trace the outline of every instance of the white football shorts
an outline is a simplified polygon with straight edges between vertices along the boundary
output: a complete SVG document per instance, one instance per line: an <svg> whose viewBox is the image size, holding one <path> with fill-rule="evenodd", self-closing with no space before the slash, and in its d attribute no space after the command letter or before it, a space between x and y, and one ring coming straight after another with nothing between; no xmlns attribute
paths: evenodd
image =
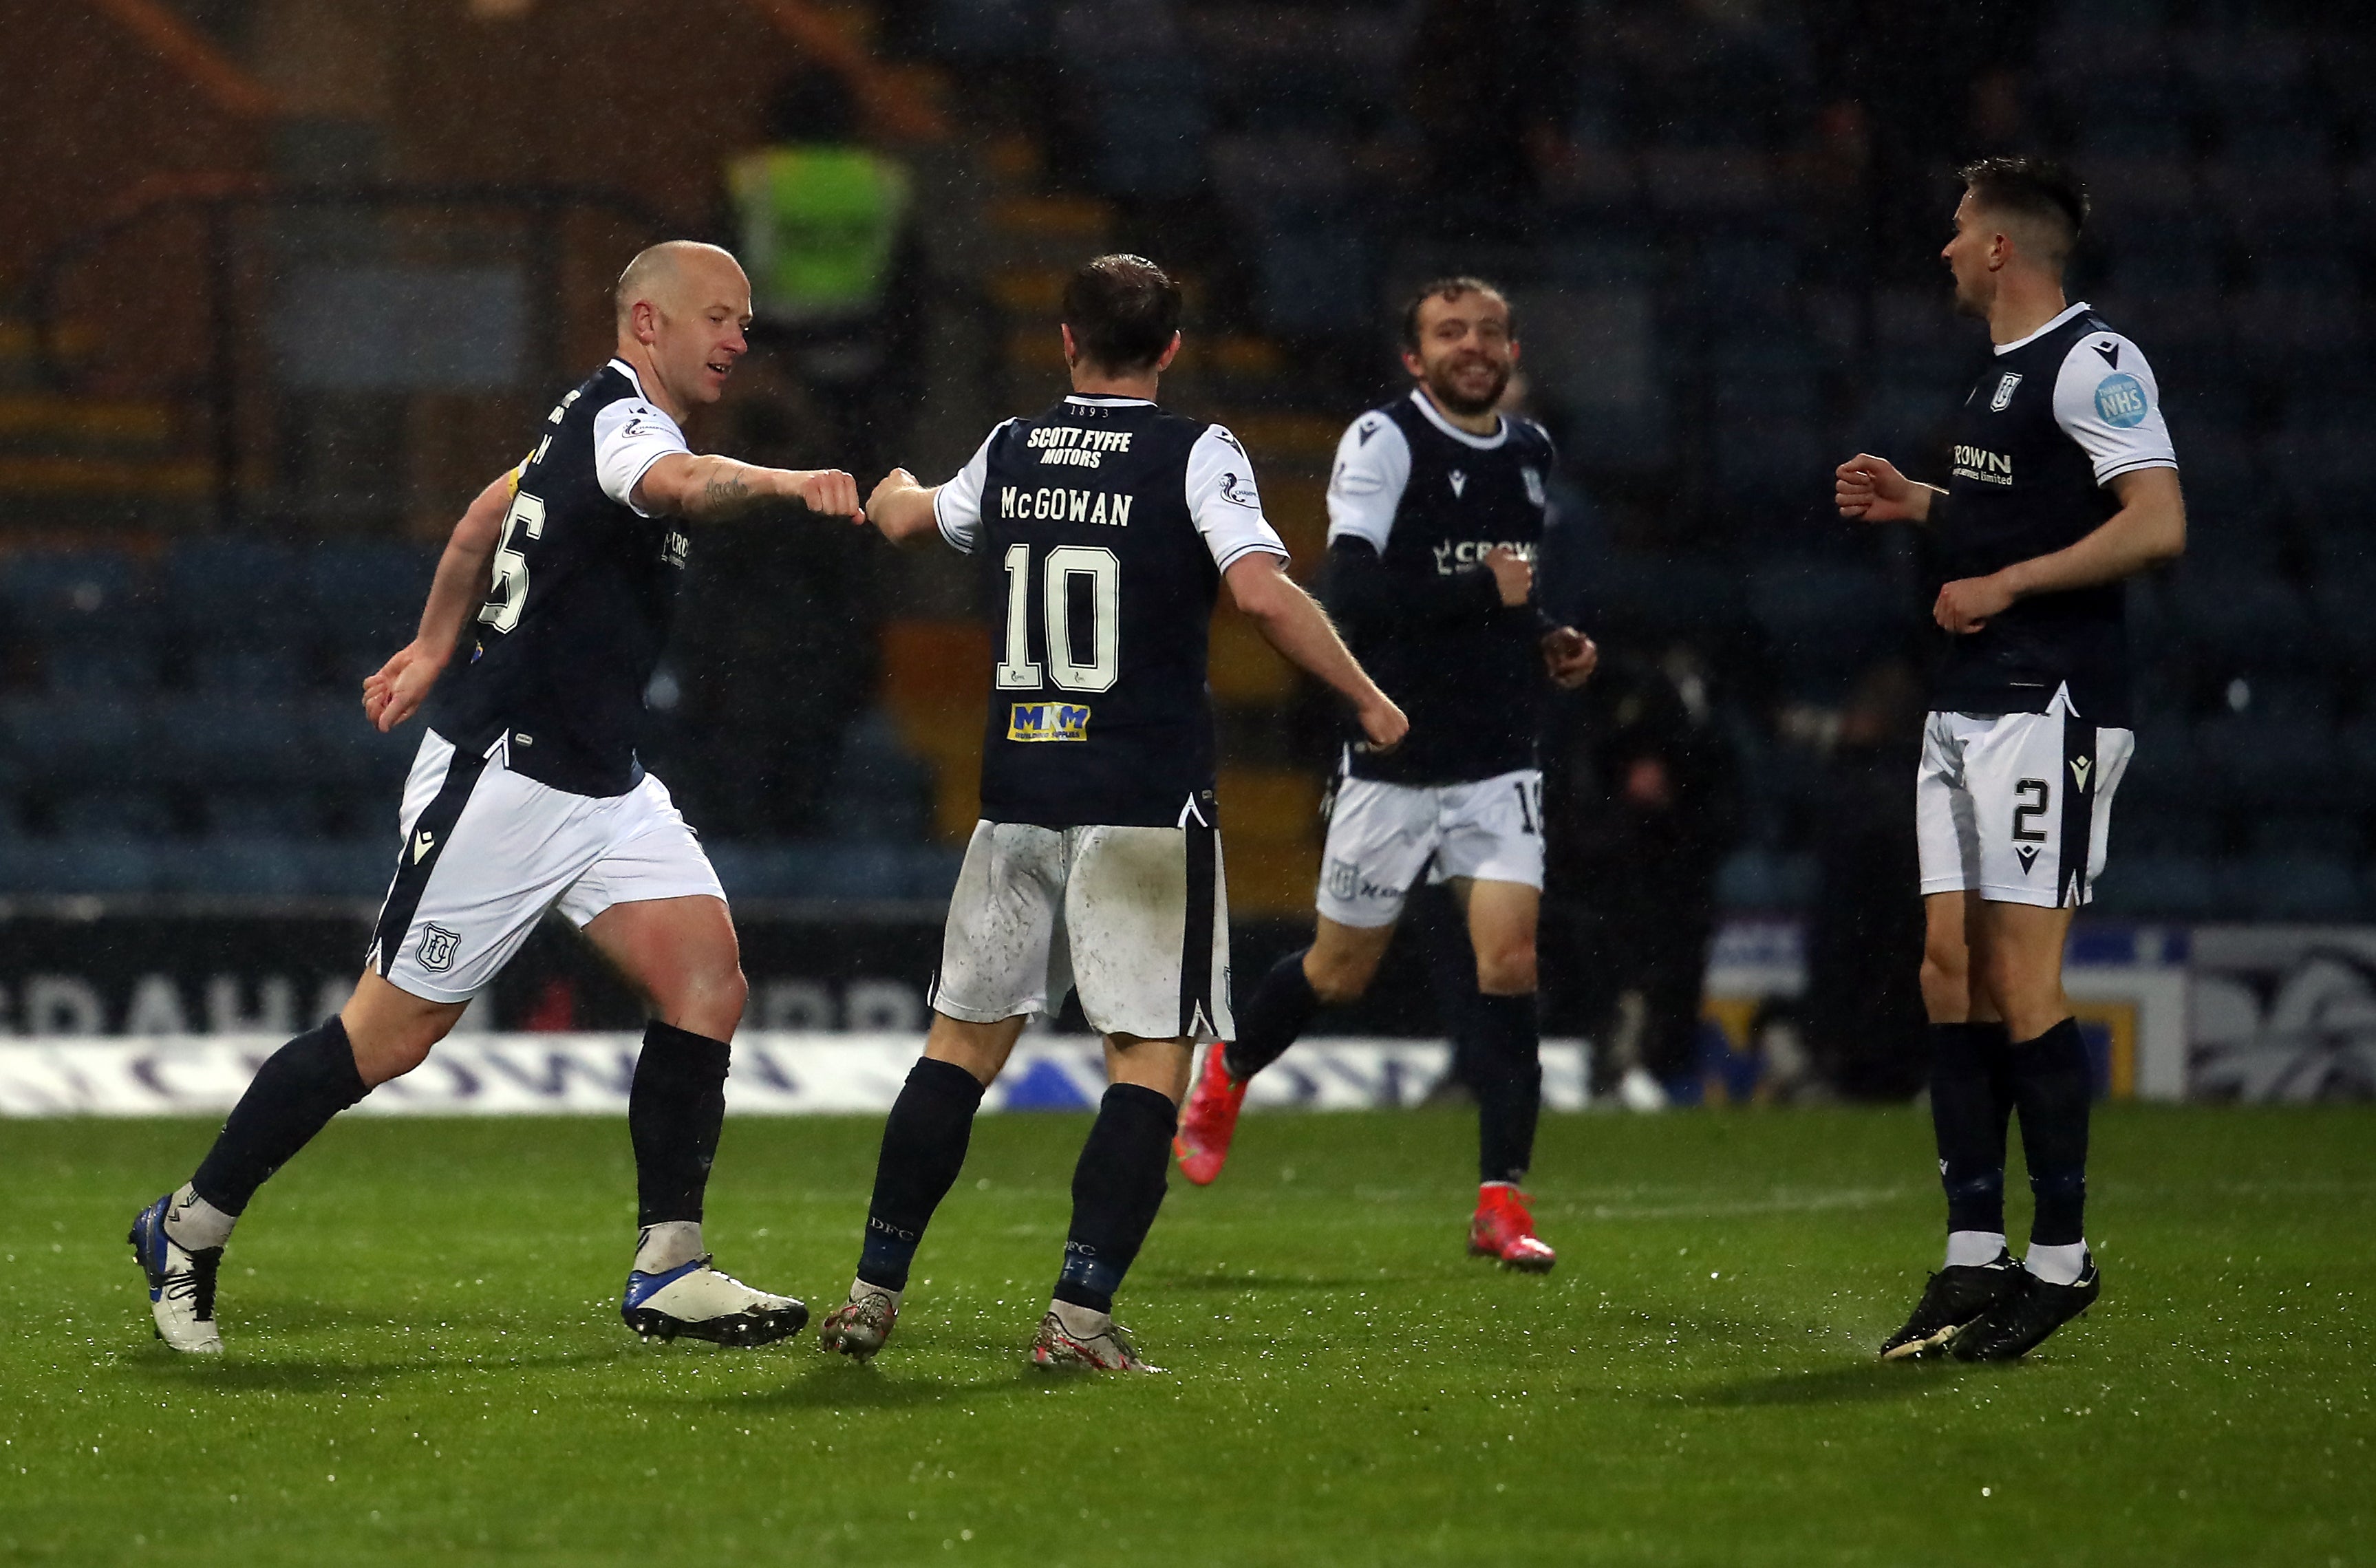
<svg viewBox="0 0 2376 1568"><path fill-rule="evenodd" d="M1984 899L2049 908L2076 907L2091 899L2093 882L2105 867L2111 802L2133 750L2133 731L2096 726L2064 711L1984 716L1935 711L1929 716L1917 780L1917 820L1922 894L1977 890Z"/></svg>
<svg viewBox="0 0 2376 1568"><path fill-rule="evenodd" d="M1058 1009L1067 992L1077 990L1085 1016L1098 1033L1207 1042L1231 1036L1228 912L1218 833L1206 826L1085 826L1063 828L983 821L977 824L953 895L931 1005L947 1016L980 1024Z"/></svg>
<svg viewBox="0 0 2376 1568"><path fill-rule="evenodd" d="M1539 891L1544 885L1545 853L1541 826L1541 772L1522 768L1478 781L1441 786L1409 786L1348 777L1339 779L1330 814L1316 904L1319 914L1342 925L1374 928L1394 923L1423 869L1432 884L1458 878L1524 884Z"/></svg>
<svg viewBox="0 0 2376 1568"><path fill-rule="evenodd" d="M366 965L406 992L439 1002L465 1002L494 978L552 907L581 928L613 904L699 895L724 898L723 890L697 839L658 779L647 774L636 788L615 797L586 797L554 789L508 770L500 745L486 758L463 757L442 735L426 732L403 793L400 861L375 928Z"/></svg>

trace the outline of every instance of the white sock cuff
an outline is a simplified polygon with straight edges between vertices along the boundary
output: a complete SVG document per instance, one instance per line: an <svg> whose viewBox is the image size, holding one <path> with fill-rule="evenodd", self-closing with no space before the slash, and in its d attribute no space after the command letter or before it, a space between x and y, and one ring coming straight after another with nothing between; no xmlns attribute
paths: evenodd
<svg viewBox="0 0 2376 1568"><path fill-rule="evenodd" d="M2024 1264L2029 1272L2046 1283L2061 1286L2074 1285L2085 1273L2090 1258L2085 1239L2077 1242L2060 1245L2043 1245L2033 1242L2027 1250Z"/></svg>
<svg viewBox="0 0 2376 1568"><path fill-rule="evenodd" d="M166 1209L161 1224L169 1239L187 1251L196 1252L225 1246L238 1218L224 1212L196 1194L192 1185L186 1183L174 1194Z"/></svg>
<svg viewBox="0 0 2376 1568"><path fill-rule="evenodd" d="M1052 1299L1049 1310L1056 1316L1067 1334L1078 1340L1090 1340L1105 1333L1111 1327L1111 1313Z"/></svg>
<svg viewBox="0 0 2376 1568"><path fill-rule="evenodd" d="M888 1298L894 1313L897 1312L904 1299L904 1289L891 1289L854 1277L847 1300L853 1306L871 1297L881 1296Z"/></svg>
<svg viewBox="0 0 2376 1568"><path fill-rule="evenodd" d="M644 1227L639 1233L633 1270L646 1274L660 1274L691 1263L703 1256L702 1225L697 1221L668 1221Z"/></svg>
<svg viewBox="0 0 2376 1568"><path fill-rule="evenodd" d="M1944 1266L1953 1267L1984 1266L1994 1262L2007 1251L2007 1239L2003 1233L1954 1230L1948 1235Z"/></svg>

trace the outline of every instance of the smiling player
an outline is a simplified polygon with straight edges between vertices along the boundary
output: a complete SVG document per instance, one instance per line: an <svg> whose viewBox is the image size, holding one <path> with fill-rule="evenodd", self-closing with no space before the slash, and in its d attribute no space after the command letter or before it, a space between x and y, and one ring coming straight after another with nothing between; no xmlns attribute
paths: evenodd
<svg viewBox="0 0 2376 1568"><path fill-rule="evenodd" d="M1481 279L1454 277L1427 284L1408 304L1403 320L1404 364L1416 383L1408 396L1360 416L1342 436L1329 489L1331 605L1347 626L1349 644L1412 719L1410 742L1388 754L1349 736L1330 815L1314 942L1278 962L1239 1009L1240 1034L1207 1054L1176 1142L1184 1174L1201 1185L1219 1175L1249 1079L1287 1050L1322 1004L1348 1003L1364 993L1386 951L1408 892L1421 876L1449 885L1465 910L1478 965L1469 1070L1479 1110L1480 1193L1469 1232L1470 1251L1527 1271L1549 1270L1556 1255L1538 1236L1520 1182L1529 1167L1540 1098L1535 934L1545 865L1537 731L1546 677L1568 687L1586 680L1598 658L1592 641L1534 607L1532 561L1542 538L1553 448L1540 426L1496 411L1520 352L1506 298Z"/></svg>

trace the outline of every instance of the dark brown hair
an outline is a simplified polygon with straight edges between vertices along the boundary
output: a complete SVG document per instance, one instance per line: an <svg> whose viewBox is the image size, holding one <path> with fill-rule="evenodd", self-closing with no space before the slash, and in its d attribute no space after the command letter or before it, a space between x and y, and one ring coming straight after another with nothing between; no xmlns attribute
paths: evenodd
<svg viewBox="0 0 2376 1568"><path fill-rule="evenodd" d="M1077 350L1085 360L1106 371L1119 373L1146 369L1159 360L1180 327L1182 296L1177 284L1155 263L1135 255L1111 254L1094 258L1083 266L1067 283L1062 302L1063 322L1070 328Z"/></svg>
<svg viewBox="0 0 2376 1568"><path fill-rule="evenodd" d="M1402 315L1401 341L1407 350L1416 352L1420 345L1420 314L1424 303L1432 298L1449 302L1470 293L1484 293L1503 301L1506 308L1509 303L1507 295L1494 284L1476 277L1464 275L1436 279L1425 284L1408 299ZM1512 337L1515 337L1515 316L1513 309L1510 315Z"/></svg>
<svg viewBox="0 0 2376 1568"><path fill-rule="evenodd" d="M1993 157L1968 163L1958 173L1979 207L2005 215L2028 219L2046 225L2053 239L2053 248L2047 259L2059 267L2075 244L2085 226L2088 204L2081 183L2060 165L2041 159Z"/></svg>

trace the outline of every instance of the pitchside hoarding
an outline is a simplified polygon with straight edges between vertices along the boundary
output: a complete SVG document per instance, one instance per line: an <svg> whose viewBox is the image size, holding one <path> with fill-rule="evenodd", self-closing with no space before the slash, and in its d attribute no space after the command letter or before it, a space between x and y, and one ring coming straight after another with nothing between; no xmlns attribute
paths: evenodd
<svg viewBox="0 0 2376 1568"><path fill-rule="evenodd" d="M345 905L273 908L53 901L0 906L0 1112L213 1111L229 1102L260 1054L335 1006L351 985L373 911ZM2081 925L2073 942L2068 983L2106 1093L2113 1098L2290 1100L2376 1096L2376 928ZM904 904L738 909L752 1000L732 1091L740 1110L880 1109L915 1052L940 940L940 909ZM388 1099L387 1110L597 1110L622 1094L640 1008L582 944L556 922L541 931L417 1084ZM1390 962L1365 1004L1331 1016L1334 1031L1259 1083L1256 1098L1319 1106L1408 1103L1443 1075L1445 1052L1420 962ZM1805 988L1803 933L1788 919L1729 921L1710 955L1707 1018L1712 1040L1750 1054L1753 1021ZM1087 1103L1099 1078L1088 1042L1057 1029L1031 1034L1000 1104ZM1255 974L1309 936L1289 922L1246 922L1236 933L1238 972ZM1554 1104L1582 1104L1584 1071L1576 1045L1561 1041L1545 1053Z"/></svg>

